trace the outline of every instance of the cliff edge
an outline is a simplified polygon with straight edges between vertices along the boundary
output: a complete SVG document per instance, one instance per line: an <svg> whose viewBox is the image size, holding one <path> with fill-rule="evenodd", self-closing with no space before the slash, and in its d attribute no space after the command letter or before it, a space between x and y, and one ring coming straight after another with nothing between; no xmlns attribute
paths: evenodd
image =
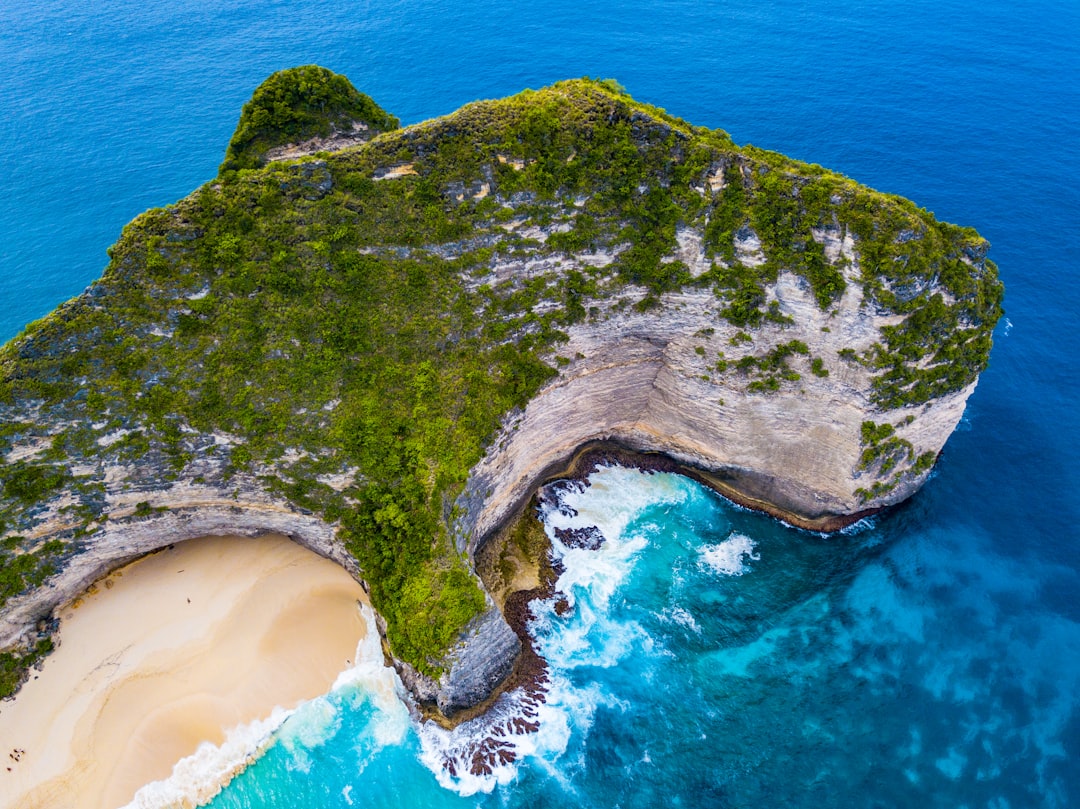
<svg viewBox="0 0 1080 809"><path fill-rule="evenodd" d="M483 702L511 672L521 643L475 575L474 560L487 541L518 519L537 486L565 469L581 446L602 443L665 456L732 499L808 529L833 530L911 495L925 481L988 360L1003 293L984 241L973 230L942 223L909 201L867 189L836 173L749 146L631 99L615 82L583 79L465 107L451 115L405 128L338 75L310 66L274 74L248 102L218 178L170 207L148 211L125 228L99 281L0 349L0 663L0 691L11 692L26 666L49 649L52 612L110 569L171 542L208 534L285 534L346 566L370 591L391 657L418 698L449 716Z"/></svg>

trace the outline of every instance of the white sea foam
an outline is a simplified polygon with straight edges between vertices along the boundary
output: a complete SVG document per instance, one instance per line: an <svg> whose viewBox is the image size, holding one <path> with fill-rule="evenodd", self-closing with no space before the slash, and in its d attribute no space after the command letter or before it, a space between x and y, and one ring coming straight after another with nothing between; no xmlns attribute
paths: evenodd
<svg viewBox="0 0 1080 809"><path fill-rule="evenodd" d="M531 626L540 653L554 668L565 671L583 666L608 668L618 664L636 649L652 650L653 640L643 627L635 621L612 618L607 608L606 593L594 600L591 593L579 593L573 615L561 617L555 613L555 603L551 601L532 605L537 618Z"/></svg>
<svg viewBox="0 0 1080 809"><path fill-rule="evenodd" d="M662 621L675 624L683 627L699 635L702 630L690 612L684 608L679 606L669 606L662 611L658 616Z"/></svg>
<svg viewBox="0 0 1080 809"><path fill-rule="evenodd" d="M172 774L166 779L148 784L140 789L125 809L159 809L177 806L198 806L210 801L231 779L265 751L272 741L273 734L294 712L276 708L269 717L235 728L228 732L226 739L221 745L202 743L194 754L183 759L174 766Z"/></svg>
<svg viewBox="0 0 1080 809"><path fill-rule="evenodd" d="M580 666L613 666L637 649L651 650L651 638L636 622L612 618L610 608L612 599L633 568L638 554L648 545L648 529L626 535L627 528L649 505L684 503L688 492L680 478L658 474L648 487L640 486L643 473L633 469L606 466L589 476L589 485L563 485L555 502L549 500L540 513L563 571L555 586L573 608L569 615L557 615L554 600L533 603L535 618L530 627L539 652L550 663L549 681L542 696L519 690L504 695L484 715L448 731L428 722L420 726L421 760L436 776L442 786L464 796L491 792L497 785L512 782L525 759L570 786L569 775L576 767L564 758L572 734L587 735L598 706L626 709L596 686L576 687L564 673ZM569 547L557 538L556 529L568 530L598 528L605 540L596 550Z"/></svg>
<svg viewBox="0 0 1080 809"><path fill-rule="evenodd" d="M549 507L542 515L555 554L564 568L555 586L573 609L569 616L556 616L554 603L534 604L535 621L532 628L540 652L556 670L566 670L581 666L612 667L637 648L651 649L652 639L638 623L611 617L611 600L631 573L638 558L656 532L657 526L642 526L628 533L629 526L650 506L683 504L688 496L686 481L673 475L649 475L649 486L641 485L644 472L621 467L603 467L589 476L589 487L565 489L560 498L561 504L570 508ZM556 529L585 529L596 526L606 541L595 550L568 547L558 539Z"/></svg>
<svg viewBox="0 0 1080 809"><path fill-rule="evenodd" d="M760 559L760 555L753 552L756 546L753 540L743 534L733 533L726 540L716 545L706 546L699 551L699 558L702 565L713 572L724 575L735 576L741 575L749 570L743 559L755 560Z"/></svg>
<svg viewBox="0 0 1080 809"><path fill-rule="evenodd" d="M862 534L875 528L877 520L876 515L866 516L853 523L839 530L840 535L852 536ZM828 537L828 534L822 533L821 536Z"/></svg>
<svg viewBox="0 0 1080 809"><path fill-rule="evenodd" d="M361 605L361 613L366 625L366 632L357 649L354 666L339 674L330 694L305 702L293 710L275 708L269 717L230 730L221 746L204 743L191 755L178 762L168 778L144 785L124 809L161 809L178 806L199 806L209 801L237 775L279 740L289 751L298 769L306 772L311 763L307 752L321 745L335 733L341 722L339 702L347 698L355 700L371 699L380 713L373 726L377 746L401 742L408 727L408 713L399 696L400 683L395 672L384 665L374 613L369 606Z"/></svg>
<svg viewBox="0 0 1080 809"><path fill-rule="evenodd" d="M544 508L541 517L558 548L563 547L554 536L554 529L597 527L608 542L622 538L628 525L647 507L662 504L677 505L685 502L688 496L686 481L678 476L663 474L653 475L629 468L611 466L599 468L588 477L588 486L569 487L561 493L560 501L577 515L569 516L568 509ZM650 477L649 486L642 486L642 476Z"/></svg>
<svg viewBox="0 0 1080 809"><path fill-rule="evenodd" d="M573 686L565 677L553 673L542 703L520 689L502 696L484 715L448 730L429 722L421 724L418 729L421 745L420 760L436 777L441 786L464 797L492 792L497 785L505 785L514 780L524 759L560 780L567 779L574 763L563 760L572 733L587 734L597 708L604 704L616 708L625 708L602 692L598 686L583 688Z"/></svg>
<svg viewBox="0 0 1080 809"><path fill-rule="evenodd" d="M620 467L602 467L588 477L588 487L571 487L561 492L560 500L565 509L550 505L542 510L541 517L552 543L553 551L563 564L564 570L555 588L565 594L570 604L574 606L578 594L587 591L594 608L605 612L610 598L632 569L636 557L648 544L650 531L642 531L627 535L627 528L646 508L657 505L677 505L686 501L689 494L684 480L672 475L651 475L650 486L641 486L643 471ZM557 530L589 529L594 527L600 531L606 541L598 550L569 547L558 539Z"/></svg>
<svg viewBox="0 0 1080 809"><path fill-rule="evenodd" d="M532 706L523 705L524 692L519 690L505 695L482 716L463 723L450 731L429 722L421 724L418 730L421 744L420 761L434 773L441 786L466 797L480 792L489 793L499 784L507 784L515 778L520 759L537 751L541 729L532 731L531 725L516 732L512 721L530 712L529 721L546 729L559 726L558 717L552 717L550 709L539 710Z"/></svg>

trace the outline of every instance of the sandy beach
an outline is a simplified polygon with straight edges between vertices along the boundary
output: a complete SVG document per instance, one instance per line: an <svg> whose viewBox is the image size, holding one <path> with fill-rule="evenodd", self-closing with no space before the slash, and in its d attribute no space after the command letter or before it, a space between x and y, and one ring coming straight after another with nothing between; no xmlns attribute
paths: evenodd
<svg viewBox="0 0 1080 809"><path fill-rule="evenodd" d="M339 673L350 665L365 628L357 602L367 600L361 588L342 568L281 536L255 539L211 537L181 543L118 570L61 612L60 645L12 701L0 703L0 808L5 809L116 809L127 804L142 785L168 777L176 761L195 752L202 742L221 744L229 730L270 716L275 707L288 709L328 691Z"/></svg>

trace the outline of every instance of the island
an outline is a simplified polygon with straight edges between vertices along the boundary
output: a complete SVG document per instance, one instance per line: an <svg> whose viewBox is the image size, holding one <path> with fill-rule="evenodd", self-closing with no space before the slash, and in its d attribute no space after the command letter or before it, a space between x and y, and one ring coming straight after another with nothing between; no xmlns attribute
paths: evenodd
<svg viewBox="0 0 1080 809"><path fill-rule="evenodd" d="M471 714L508 684L543 677L525 631L528 599L550 587L543 533L530 506L541 484L609 460L688 473L734 501L810 531L833 531L909 497L925 482L987 363L1004 293L985 242L973 229L946 224L906 199L870 190L835 172L748 145L635 100L614 80L578 79L466 106L449 115L406 127L338 74L306 65L268 77L245 106L217 177L174 205L148 211L124 228L100 280L0 348L0 695L10 694L52 645L56 611L110 571L167 545L205 535L283 535L346 567L371 595L387 655L422 707L443 722Z"/></svg>

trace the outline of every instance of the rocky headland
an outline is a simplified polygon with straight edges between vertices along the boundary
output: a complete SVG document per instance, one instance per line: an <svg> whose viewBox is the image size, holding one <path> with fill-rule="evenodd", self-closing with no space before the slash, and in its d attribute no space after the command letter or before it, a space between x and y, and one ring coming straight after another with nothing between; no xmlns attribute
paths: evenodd
<svg viewBox="0 0 1080 809"><path fill-rule="evenodd" d="M543 540L529 524L528 504L540 485L576 468L583 450L606 448L627 460L673 464L732 499L806 529L829 531L909 497L924 483L987 363L1003 291L977 232L943 223L906 200L872 191L830 171L749 146L632 100L616 83L583 79L484 103L406 129L341 77L311 66L273 75L246 106L218 178L172 206L148 212L125 228L102 279L0 350L0 643L4 694L49 647L53 612L110 570L163 546L198 536L283 534L341 564L363 583L380 615L385 651L420 702L447 717L465 716L512 679L542 677L523 636L524 594L544 593Z"/></svg>

